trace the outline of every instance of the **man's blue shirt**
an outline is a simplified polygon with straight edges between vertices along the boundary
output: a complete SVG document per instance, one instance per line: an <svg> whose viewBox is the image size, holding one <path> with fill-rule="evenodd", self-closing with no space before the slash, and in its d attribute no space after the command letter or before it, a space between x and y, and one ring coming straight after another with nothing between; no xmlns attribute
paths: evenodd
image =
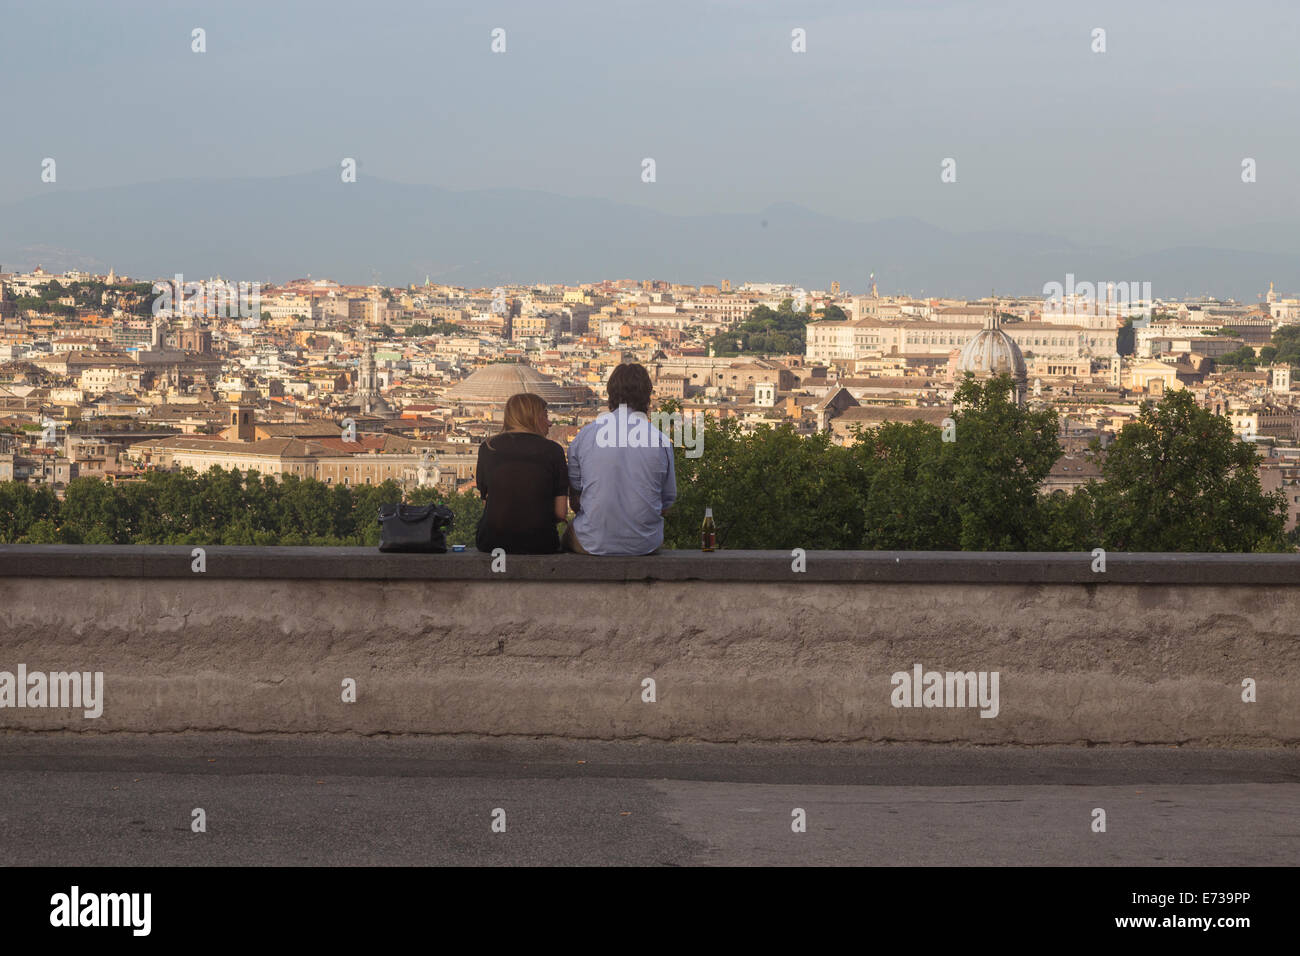
<svg viewBox="0 0 1300 956"><path fill-rule="evenodd" d="M670 438L652 425L646 415L622 405L615 411L606 412L580 430L569 447L568 462L570 490L580 492L580 510L574 519L574 530L581 548L594 555L639 555L651 553L662 545L664 531L662 514L676 499L674 452Z"/></svg>

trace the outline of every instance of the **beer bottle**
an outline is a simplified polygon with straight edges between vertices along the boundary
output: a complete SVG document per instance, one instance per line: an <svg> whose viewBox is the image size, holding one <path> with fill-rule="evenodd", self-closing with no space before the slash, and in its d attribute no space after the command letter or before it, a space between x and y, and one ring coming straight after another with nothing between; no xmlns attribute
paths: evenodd
<svg viewBox="0 0 1300 956"><path fill-rule="evenodd" d="M706 508L701 530L702 546L702 551L707 552L711 552L715 550L716 544L716 530L711 507Z"/></svg>

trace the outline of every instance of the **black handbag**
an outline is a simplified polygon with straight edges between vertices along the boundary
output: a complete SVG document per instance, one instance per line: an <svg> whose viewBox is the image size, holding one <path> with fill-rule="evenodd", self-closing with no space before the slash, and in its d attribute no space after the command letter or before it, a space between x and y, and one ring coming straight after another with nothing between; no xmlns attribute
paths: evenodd
<svg viewBox="0 0 1300 956"><path fill-rule="evenodd" d="M444 532L454 524L454 514L447 506L439 504L417 505L399 503L380 505L378 519L381 529L381 540L379 546L380 552L415 553L445 553L448 549Z"/></svg>

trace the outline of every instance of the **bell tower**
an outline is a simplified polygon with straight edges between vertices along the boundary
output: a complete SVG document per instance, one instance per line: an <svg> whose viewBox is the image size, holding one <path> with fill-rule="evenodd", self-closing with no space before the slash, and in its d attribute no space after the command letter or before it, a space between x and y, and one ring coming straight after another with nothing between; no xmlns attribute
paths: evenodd
<svg viewBox="0 0 1300 956"><path fill-rule="evenodd" d="M255 438L254 405L242 403L230 406L230 424L234 431L234 440L244 442L252 442Z"/></svg>

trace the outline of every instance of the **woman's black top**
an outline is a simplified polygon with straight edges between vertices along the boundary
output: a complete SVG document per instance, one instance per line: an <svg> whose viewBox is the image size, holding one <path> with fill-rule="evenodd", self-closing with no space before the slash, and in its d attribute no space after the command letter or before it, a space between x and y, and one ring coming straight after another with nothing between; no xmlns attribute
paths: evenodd
<svg viewBox="0 0 1300 956"><path fill-rule="evenodd" d="M553 499L568 494L568 474L564 451L558 443L531 432L503 432L492 437L479 446L476 481L479 492L487 501L477 527L476 546L480 551L489 552L498 547L509 553L552 553L559 550Z"/></svg>

